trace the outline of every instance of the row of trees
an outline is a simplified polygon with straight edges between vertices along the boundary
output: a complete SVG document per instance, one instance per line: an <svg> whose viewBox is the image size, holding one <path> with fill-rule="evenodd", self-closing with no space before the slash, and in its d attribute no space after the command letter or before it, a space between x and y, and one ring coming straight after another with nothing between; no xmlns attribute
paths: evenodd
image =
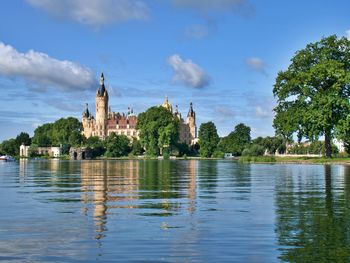
<svg viewBox="0 0 350 263"><path fill-rule="evenodd" d="M274 154L277 152L284 153L286 149L286 140L282 136L274 137L259 137L253 140L251 138L251 128L242 123L238 124L228 135L220 139L218 135L214 122L209 122L201 124L199 132L200 155L203 157L223 157L225 153L230 153L236 156L246 155L249 156L255 156L262 155L265 153Z"/></svg>
<svg viewBox="0 0 350 263"><path fill-rule="evenodd" d="M19 149L22 143L23 143L26 145L30 145L31 143L31 139L28 133L21 132L21 133L14 138L8 140L4 140L0 145L0 155L5 155L5 154L13 156L18 156L19 154Z"/></svg>

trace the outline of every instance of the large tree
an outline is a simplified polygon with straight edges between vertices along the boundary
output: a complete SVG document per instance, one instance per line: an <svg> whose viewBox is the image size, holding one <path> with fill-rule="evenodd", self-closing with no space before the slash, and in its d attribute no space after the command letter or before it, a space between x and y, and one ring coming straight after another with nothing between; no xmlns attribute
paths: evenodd
<svg viewBox="0 0 350 263"><path fill-rule="evenodd" d="M109 157L117 157L126 156L130 153L131 149L130 145L130 141L127 136L123 135L118 135L113 132L107 137L105 144L106 144L106 156Z"/></svg>
<svg viewBox="0 0 350 263"><path fill-rule="evenodd" d="M238 156L242 154L243 150L248 146L251 140L251 134L250 136L251 128L242 123L241 123L237 125L236 125L233 131L227 136L223 138L222 139L219 144L219 149L224 152L228 152L233 154L234 155Z"/></svg>
<svg viewBox="0 0 350 263"><path fill-rule="evenodd" d="M82 126L81 122L77 119L72 117L62 118L58 120L53 123L47 123L40 126L35 129L34 134L32 141L39 146L51 146L70 145L79 146L84 139L81 134Z"/></svg>
<svg viewBox="0 0 350 263"><path fill-rule="evenodd" d="M350 105L349 101L350 91L350 41L345 38L337 38L334 34L317 42L308 44L305 48L297 52L291 60L291 63L287 70L279 72L274 86L273 93L277 100L278 104L274 110L276 113L274 120L274 124L277 134L281 134L288 138L292 138L293 134L297 134L299 142L303 137L312 140L317 140L320 136L324 136L325 140L325 156L331 157L331 140L335 133L342 134L348 130L350 122L349 116L350 112Z"/></svg>
<svg viewBox="0 0 350 263"><path fill-rule="evenodd" d="M211 157L216 149L219 141L219 138L215 124L212 122L206 122L208 123L203 123L200 125L199 132L200 156L204 157Z"/></svg>
<svg viewBox="0 0 350 263"><path fill-rule="evenodd" d="M137 128L139 131L139 136L141 144L146 150L146 154L152 156L160 154L164 148L172 148L177 143L179 136L179 123L178 119L174 117L172 113L168 110L162 107L155 107L157 106L149 108L146 112L141 113L138 117Z"/></svg>

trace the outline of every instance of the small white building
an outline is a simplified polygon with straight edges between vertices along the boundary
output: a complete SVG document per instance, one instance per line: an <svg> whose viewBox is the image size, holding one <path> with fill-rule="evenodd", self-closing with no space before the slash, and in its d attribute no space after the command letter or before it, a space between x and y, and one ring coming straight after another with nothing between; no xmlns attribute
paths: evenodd
<svg viewBox="0 0 350 263"><path fill-rule="evenodd" d="M37 147L36 149L35 147L36 154L40 155L44 155L56 158L61 156L62 152L62 148L60 147ZM29 157L29 152L30 146L25 146L23 143L20 147L20 157Z"/></svg>
<svg viewBox="0 0 350 263"><path fill-rule="evenodd" d="M23 143L20 147L20 157L28 157L29 155L29 147L31 146L25 146Z"/></svg>
<svg viewBox="0 0 350 263"><path fill-rule="evenodd" d="M335 145L338 149L339 153L341 153L345 152L345 148L344 143L342 140L333 139L334 146Z"/></svg>
<svg viewBox="0 0 350 263"><path fill-rule="evenodd" d="M62 151L61 147L51 147L51 155L49 156L56 157L60 157L62 153Z"/></svg>

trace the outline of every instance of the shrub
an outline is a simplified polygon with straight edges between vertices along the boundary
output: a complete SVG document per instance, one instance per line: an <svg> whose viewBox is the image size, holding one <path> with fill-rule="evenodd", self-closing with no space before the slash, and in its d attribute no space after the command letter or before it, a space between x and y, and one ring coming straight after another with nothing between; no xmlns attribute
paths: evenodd
<svg viewBox="0 0 350 263"><path fill-rule="evenodd" d="M246 148L244 149L242 153L242 156L262 156L264 154L265 150L263 146L255 144L253 144Z"/></svg>
<svg viewBox="0 0 350 263"><path fill-rule="evenodd" d="M224 158L224 154L225 156L224 152L218 150L214 151L214 152L212 156L214 158Z"/></svg>

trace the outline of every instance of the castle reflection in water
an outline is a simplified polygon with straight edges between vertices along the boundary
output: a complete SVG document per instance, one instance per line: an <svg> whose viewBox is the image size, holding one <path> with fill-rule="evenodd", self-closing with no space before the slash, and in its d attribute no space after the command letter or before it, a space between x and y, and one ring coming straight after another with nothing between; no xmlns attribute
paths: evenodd
<svg viewBox="0 0 350 263"><path fill-rule="evenodd" d="M81 201L85 204L83 211L86 215L91 208L95 224L96 230L96 238L99 239L103 237L103 233L106 229L106 225L109 214L116 213L116 209L130 209L137 208L141 211L144 211L143 215L152 214L156 213L160 216L167 216L186 205L189 213L193 213L195 209L197 165L199 164L194 159L183 163L179 170L179 166L173 166L171 162L146 161L125 160L127 161L81 161ZM151 204L146 200L152 199L159 200ZM178 175L180 171L180 178L171 175ZM186 200L185 204L182 203L184 198Z"/></svg>

